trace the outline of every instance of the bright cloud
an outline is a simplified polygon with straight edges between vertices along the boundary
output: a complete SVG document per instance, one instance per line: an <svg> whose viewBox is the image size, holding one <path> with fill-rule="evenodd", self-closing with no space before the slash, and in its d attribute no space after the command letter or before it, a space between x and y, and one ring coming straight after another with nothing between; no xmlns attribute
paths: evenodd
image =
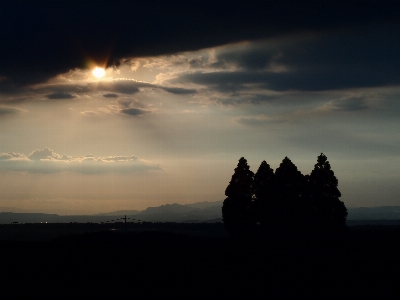
<svg viewBox="0 0 400 300"><path fill-rule="evenodd" d="M81 157L61 155L46 147L43 149L36 149L27 156L22 153L16 153L12 152L4 153L0 153L0 170L19 171L33 173L48 173L71 172L75 172L87 174L94 174L114 172L119 173L130 173L147 171L152 170L162 170L160 166L137 158L136 156L113 156L101 157L93 155L86 155Z"/></svg>

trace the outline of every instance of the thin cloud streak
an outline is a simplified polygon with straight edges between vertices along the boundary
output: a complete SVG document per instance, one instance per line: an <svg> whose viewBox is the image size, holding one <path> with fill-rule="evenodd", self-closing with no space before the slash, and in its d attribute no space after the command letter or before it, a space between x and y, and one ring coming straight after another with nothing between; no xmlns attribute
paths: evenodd
<svg viewBox="0 0 400 300"><path fill-rule="evenodd" d="M20 109L20 108L4 106L0 106L0 116L2 116L15 115L25 111L25 110Z"/></svg>
<svg viewBox="0 0 400 300"><path fill-rule="evenodd" d="M115 172L118 173L131 173L148 171L153 170L163 170L160 166L137 158L136 156L116 156L100 157L93 155L87 155L80 157L61 155L46 147L43 149L36 149L27 156L21 153L7 152L9 153L0 153L0 171L15 171L33 173L42 173L47 174L65 172L75 172L87 174L95 174Z"/></svg>

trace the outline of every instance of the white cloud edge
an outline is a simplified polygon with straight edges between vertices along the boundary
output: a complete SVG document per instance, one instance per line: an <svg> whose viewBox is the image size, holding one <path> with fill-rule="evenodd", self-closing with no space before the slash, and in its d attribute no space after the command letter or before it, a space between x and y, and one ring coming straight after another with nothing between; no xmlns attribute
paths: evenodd
<svg viewBox="0 0 400 300"><path fill-rule="evenodd" d="M61 155L46 147L42 149L37 149L33 151L28 155L21 153L10 152L6 153L0 153L0 170L27 172L30 173L50 173L73 172L88 174L95 174L115 172L118 173L130 173L154 170L162 170L159 164L155 164L148 161L142 160L133 155L129 156L108 156L104 157L92 155L87 155L79 157L73 156Z"/></svg>

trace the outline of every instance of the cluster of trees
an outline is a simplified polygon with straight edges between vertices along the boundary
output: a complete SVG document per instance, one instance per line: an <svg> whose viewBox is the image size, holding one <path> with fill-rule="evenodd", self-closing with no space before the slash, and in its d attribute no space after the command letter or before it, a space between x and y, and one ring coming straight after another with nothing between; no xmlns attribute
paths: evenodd
<svg viewBox="0 0 400 300"><path fill-rule="evenodd" d="M233 234L244 234L254 231L258 231L270 233L286 231L305 232L320 230L338 230L346 227L347 210L343 202L338 199L342 196L338 188L338 182L325 155L321 153L310 175L303 175L288 157L284 158L279 167L274 171L266 161L262 162L256 174L251 171L246 159L242 157L239 162L225 193L227 197L224 201L222 209L223 220L226 230Z"/></svg>

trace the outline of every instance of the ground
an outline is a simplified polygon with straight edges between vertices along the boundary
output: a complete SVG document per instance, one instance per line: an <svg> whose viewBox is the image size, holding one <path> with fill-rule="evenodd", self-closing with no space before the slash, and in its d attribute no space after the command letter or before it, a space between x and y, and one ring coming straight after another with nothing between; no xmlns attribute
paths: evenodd
<svg viewBox="0 0 400 300"><path fill-rule="evenodd" d="M229 297L241 295L267 298L290 297L357 298L361 296L391 298L397 290L400 265L400 228L396 226L374 226L352 227L348 235L333 239L263 239L252 237L234 239L226 235L212 234L212 230L205 230L189 235L190 224L175 224L162 231L162 223L152 230L130 231L90 231L43 240L17 241L1 240L1 293L12 293L15 297L38 295L60 299L126 296L131 297L206 298ZM176 231L185 225L186 233ZM222 224L214 224L216 233Z"/></svg>

